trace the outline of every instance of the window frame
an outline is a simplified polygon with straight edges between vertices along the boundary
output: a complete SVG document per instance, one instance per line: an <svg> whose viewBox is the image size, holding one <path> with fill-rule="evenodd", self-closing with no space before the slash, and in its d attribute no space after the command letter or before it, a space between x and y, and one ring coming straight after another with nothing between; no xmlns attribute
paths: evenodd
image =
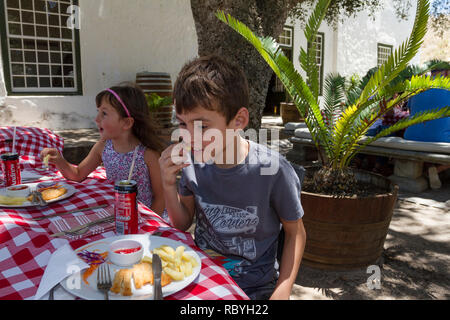
<svg viewBox="0 0 450 320"><path fill-rule="evenodd" d="M283 28L283 32L285 28L286 29L290 29L291 35L291 43L290 47L289 45L279 43L279 36L277 42L285 55L291 62L293 61L294 43L294 26L284 25ZM274 87L276 91L274 92L284 92L287 94L285 87L276 75ZM285 53L287 52L291 53L289 55L289 56Z"/></svg>
<svg viewBox="0 0 450 320"><path fill-rule="evenodd" d="M386 44L382 43L377 43L377 61L376 66L379 68L384 62L380 65L379 66L378 62L380 58L379 53L379 49L382 48L389 48L390 50L390 52L389 56L392 55L393 51L393 45Z"/></svg>
<svg viewBox="0 0 450 320"><path fill-rule="evenodd" d="M80 36L79 29L75 28L73 29L74 35L74 41L72 42L74 46L74 59L73 63L75 70L74 78L77 85L76 90L68 91L63 89L67 88L60 88L63 90L57 90L42 88L44 90L31 90L17 91L13 90L11 75L11 68L10 70L11 63L9 45L9 41L10 39L7 34L7 22L8 24L6 13L6 1L0 1L0 24L1 50L4 80L7 93L7 96L76 96L83 95L82 75L81 68L81 59ZM79 0L72 0L73 5L78 6L79 4ZM34 35L33 39L37 40L39 38Z"/></svg>
<svg viewBox="0 0 450 320"><path fill-rule="evenodd" d="M291 45L282 44L279 40L280 40L281 34L280 35L278 38L278 42L280 46L280 47L292 49L293 52L294 44L294 28L293 26L285 25L283 27L283 32L285 29L289 29L291 33L291 39L290 37L291 43Z"/></svg>

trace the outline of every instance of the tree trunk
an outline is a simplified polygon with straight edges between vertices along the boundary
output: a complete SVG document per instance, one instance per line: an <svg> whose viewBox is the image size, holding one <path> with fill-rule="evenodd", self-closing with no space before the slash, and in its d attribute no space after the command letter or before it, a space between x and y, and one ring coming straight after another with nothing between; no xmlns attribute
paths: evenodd
<svg viewBox="0 0 450 320"><path fill-rule="evenodd" d="M222 55L241 66L249 82L250 102L248 107L250 115L249 128L259 129L261 125L261 120L266 98L269 82L273 72L256 50L247 41L234 31L216 18L215 14L217 10L223 10L226 14L230 14L245 24L254 32L259 35L270 36L277 38L281 32L286 21L290 8L297 1L289 0L190 0L198 38L198 52L199 56L214 54Z"/></svg>

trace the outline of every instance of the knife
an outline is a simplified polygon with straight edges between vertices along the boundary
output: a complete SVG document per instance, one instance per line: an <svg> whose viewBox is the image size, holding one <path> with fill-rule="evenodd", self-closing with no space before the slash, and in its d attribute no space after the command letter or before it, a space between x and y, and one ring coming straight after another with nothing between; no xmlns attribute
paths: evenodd
<svg viewBox="0 0 450 320"><path fill-rule="evenodd" d="M161 280L162 266L160 257L156 254L153 254L152 259L154 282L154 300L163 300L162 289L161 284Z"/></svg>
<svg viewBox="0 0 450 320"><path fill-rule="evenodd" d="M44 200L41 192L36 190L35 193L36 191L36 195L38 200L40 204L40 206L46 206L48 203Z"/></svg>

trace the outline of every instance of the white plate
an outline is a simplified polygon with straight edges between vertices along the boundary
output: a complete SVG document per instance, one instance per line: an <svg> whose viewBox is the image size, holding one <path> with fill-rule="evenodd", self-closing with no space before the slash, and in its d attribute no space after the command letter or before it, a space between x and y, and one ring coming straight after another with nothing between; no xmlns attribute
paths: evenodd
<svg viewBox="0 0 450 320"><path fill-rule="evenodd" d="M67 192L61 196L57 198L47 201L48 205L49 204L66 199L73 195L77 190L76 188L71 185L63 183L64 182L58 182L58 184L67 189ZM10 205L0 204L0 207L15 208L30 207L39 206L39 204L33 203L29 201L25 201L22 205ZM38 183L27 183L23 184L29 186L31 191L35 190ZM4 188L0 188L0 195L6 196L6 189Z"/></svg>
<svg viewBox="0 0 450 320"><path fill-rule="evenodd" d="M168 245L175 249L179 246L185 246L185 252L195 258L198 264L193 270L192 274L180 281L173 281L168 285L164 286L162 289L163 296L167 296L175 293L183 289L196 279L200 272L201 268L201 260L197 253L188 246L181 242L166 238L144 234L137 235L126 235L113 237L92 242L75 250L76 253L86 250L100 253L108 250L108 245L112 242L121 239L132 239L138 241L143 245L144 251L143 256L153 257L150 251L163 245ZM60 284L69 292L81 298L91 300L104 300L104 294L96 289L96 285L98 268L88 279L89 285L79 278L80 287L73 289L73 284L67 285L67 281L63 280ZM152 299L153 295L153 285L148 284L137 290L134 286L134 281L132 281L132 296L124 296L110 292L108 297L112 300L124 300L147 299ZM121 267L110 263L111 279L114 280L114 274L120 269L132 267ZM71 278L81 277L83 270Z"/></svg>

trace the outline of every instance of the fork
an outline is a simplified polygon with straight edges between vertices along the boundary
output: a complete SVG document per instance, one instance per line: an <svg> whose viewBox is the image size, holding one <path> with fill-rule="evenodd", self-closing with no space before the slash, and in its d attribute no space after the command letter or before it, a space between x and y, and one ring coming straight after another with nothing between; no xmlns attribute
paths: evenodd
<svg viewBox="0 0 450 320"><path fill-rule="evenodd" d="M39 206L46 206L47 204L47 202L42 198L42 194L38 191L36 190L31 192L32 198L31 202Z"/></svg>
<svg viewBox="0 0 450 320"><path fill-rule="evenodd" d="M102 292L103 292L105 296L105 300L109 300L109 291L112 286L112 282L111 278L109 265L107 263L103 263L98 269L97 276L97 289Z"/></svg>
<svg viewBox="0 0 450 320"><path fill-rule="evenodd" d="M88 232L92 226L93 226L107 222L113 221L115 218L114 216L111 216L97 220L91 222L79 227L78 229L65 231L65 234L72 236L75 236L82 235Z"/></svg>
<svg viewBox="0 0 450 320"><path fill-rule="evenodd" d="M90 227L107 222L113 221L115 218L115 216L107 216L109 217L102 218L74 228L57 233L51 235L51 237L57 237L66 235L73 236L77 236L82 235L89 231Z"/></svg>

